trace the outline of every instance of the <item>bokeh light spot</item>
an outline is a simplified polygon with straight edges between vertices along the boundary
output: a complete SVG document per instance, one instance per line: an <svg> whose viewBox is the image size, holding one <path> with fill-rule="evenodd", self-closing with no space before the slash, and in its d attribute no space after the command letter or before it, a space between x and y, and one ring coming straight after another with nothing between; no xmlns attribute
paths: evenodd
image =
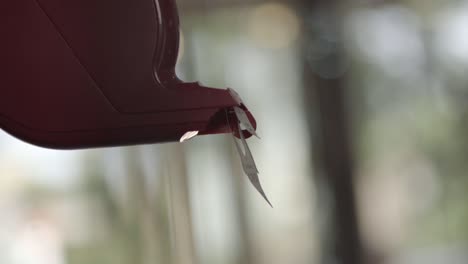
<svg viewBox="0 0 468 264"><path fill-rule="evenodd" d="M264 48L277 49L288 47L296 40L299 34L300 23L298 18L294 11L284 5L276 3L267 3L259 6L253 10L248 25L248 33L251 40L256 44Z"/></svg>

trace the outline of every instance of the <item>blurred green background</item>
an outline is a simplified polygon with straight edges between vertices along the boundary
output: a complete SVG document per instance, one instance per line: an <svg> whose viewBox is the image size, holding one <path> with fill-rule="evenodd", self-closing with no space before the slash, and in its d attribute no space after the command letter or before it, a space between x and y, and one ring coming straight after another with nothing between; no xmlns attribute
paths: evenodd
<svg viewBox="0 0 468 264"><path fill-rule="evenodd" d="M262 184L274 208L270 208L250 184L243 172L230 135L201 136L183 144L178 143L73 151L48 150L25 144L0 130L0 264L138 264L161 263L247 264L320 263L329 264L362 263L371 264L468 263L468 0L401 0L313 1L177 0L181 22L181 45L177 70L182 80L199 82L210 87L231 87L237 90L256 118L261 139L250 139L249 143L258 167Z"/></svg>

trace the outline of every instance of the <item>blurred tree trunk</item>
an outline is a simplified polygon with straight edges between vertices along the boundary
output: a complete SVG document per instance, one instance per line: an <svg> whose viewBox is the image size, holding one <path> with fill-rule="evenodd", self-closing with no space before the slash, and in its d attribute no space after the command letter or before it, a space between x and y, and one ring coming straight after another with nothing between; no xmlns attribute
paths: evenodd
<svg viewBox="0 0 468 264"><path fill-rule="evenodd" d="M255 248L252 241L248 216L247 199L246 190L243 183L245 179L244 170L238 165L239 161L239 156L236 149L234 148L231 136L227 136L226 145L223 149L227 150L226 156L230 157L230 162L231 166L228 170L232 171L231 177L234 194L234 207L233 209L237 217L236 221L237 225L237 232L239 237L238 246L238 257L235 263L240 263L251 264L255 263L255 255L253 251Z"/></svg>
<svg viewBox="0 0 468 264"><path fill-rule="evenodd" d="M132 255L133 263L140 263L144 264L155 263L173 263L170 257L170 247L166 246L170 239L169 234L168 225L163 223L168 222L167 215L167 207L163 208L155 208L155 205L151 203L150 196L146 187L147 184L141 161L141 149L138 147L129 147L124 150L126 154L128 172L127 176L130 211L132 215L127 227L129 233L127 234L132 240L130 244ZM159 192L165 192L160 183L159 188ZM164 204L158 203L157 206L164 206Z"/></svg>
<svg viewBox="0 0 468 264"><path fill-rule="evenodd" d="M192 226L192 220L191 207L189 199L189 190L185 154L183 145L177 143L164 146L166 155L165 162L166 169L165 176L165 180L168 184L167 188L168 194L170 218L172 238L172 258L175 264L193 264L198 262L195 250Z"/></svg>
<svg viewBox="0 0 468 264"><path fill-rule="evenodd" d="M312 148L317 176L316 180L319 193L319 203L320 213L327 212L322 226L323 258L322 263L357 264L363 261L363 252L358 227L355 195L353 185L353 169L350 136L350 130L348 125L347 100L345 89L345 76L346 66L341 33L341 18L338 12L338 1L304 1L300 5L304 20L304 28L302 56L304 60L304 92L312 139Z"/></svg>

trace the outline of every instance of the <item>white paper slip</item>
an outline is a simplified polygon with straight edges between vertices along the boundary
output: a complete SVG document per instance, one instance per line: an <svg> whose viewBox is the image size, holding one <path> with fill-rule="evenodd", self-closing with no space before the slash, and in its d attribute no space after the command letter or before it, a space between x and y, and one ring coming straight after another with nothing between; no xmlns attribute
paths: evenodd
<svg viewBox="0 0 468 264"><path fill-rule="evenodd" d="M241 129L239 125L238 128L242 144L242 148L239 143L237 138L233 136L236 148L239 154L244 172L248 177L250 181L256 189L258 191L271 207L273 207L269 200L264 192L259 179L258 174L259 173L252 155Z"/></svg>
<svg viewBox="0 0 468 264"><path fill-rule="evenodd" d="M255 129L249 119L246 113L242 108L238 107L234 107L234 109L236 116L240 123L241 127L242 128L246 130L253 135L255 135L258 139L259 137L256 133Z"/></svg>

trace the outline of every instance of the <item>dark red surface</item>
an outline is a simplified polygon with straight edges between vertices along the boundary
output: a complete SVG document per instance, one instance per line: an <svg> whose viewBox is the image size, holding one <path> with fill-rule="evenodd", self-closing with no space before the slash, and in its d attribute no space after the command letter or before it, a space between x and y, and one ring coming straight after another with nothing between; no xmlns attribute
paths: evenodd
<svg viewBox="0 0 468 264"><path fill-rule="evenodd" d="M178 53L179 25L175 2L171 0L17 0L1 2L0 11L0 127L18 138L37 145L54 148L77 148L177 141L185 132L197 130L202 134L230 132L228 121L234 118L228 109L238 104L227 90L202 87L195 83L184 83L175 76L175 65Z"/></svg>

